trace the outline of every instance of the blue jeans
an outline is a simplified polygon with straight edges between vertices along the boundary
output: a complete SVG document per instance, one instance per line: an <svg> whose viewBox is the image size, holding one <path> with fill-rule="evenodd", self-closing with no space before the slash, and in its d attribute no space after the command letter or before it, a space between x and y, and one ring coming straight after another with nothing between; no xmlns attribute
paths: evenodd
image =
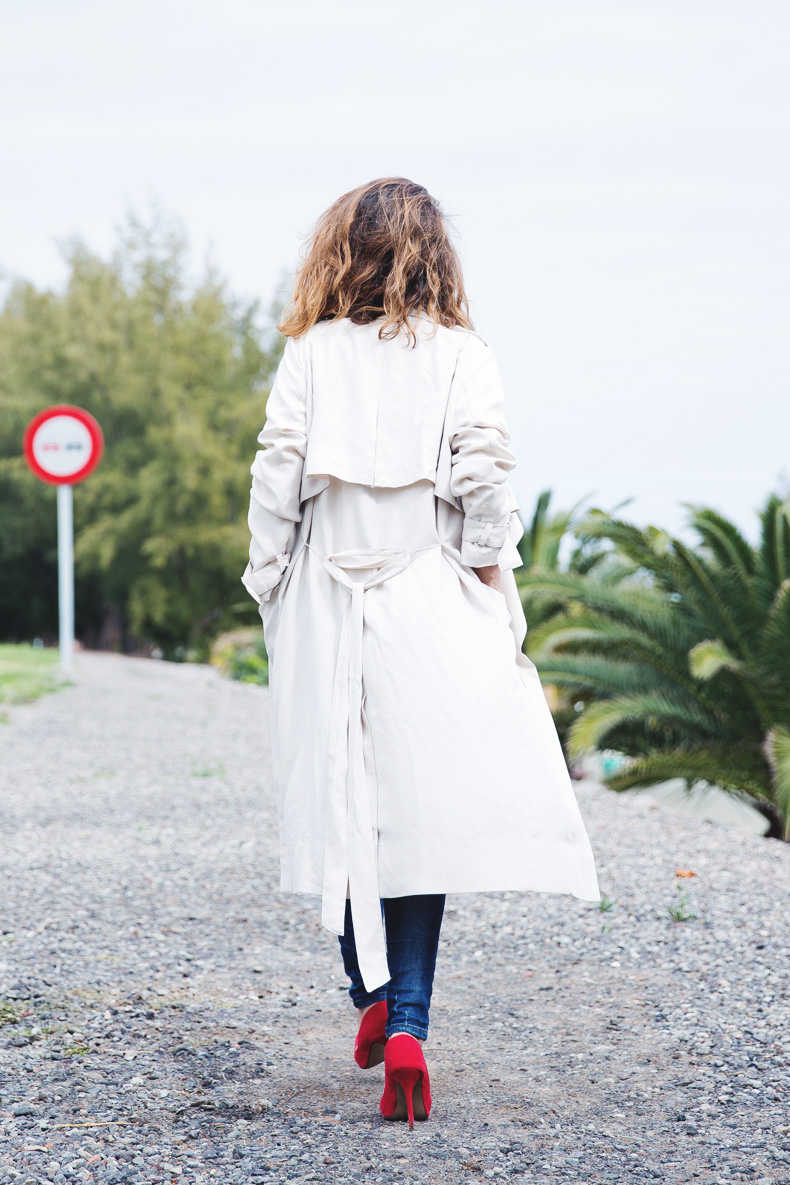
<svg viewBox="0 0 790 1185"><path fill-rule="evenodd" d="M386 1031L387 1038L396 1032L407 1032L422 1040L427 1038L430 1004L439 938L445 903L445 895L417 895L382 899L381 904L385 924L387 959L390 977L387 983L370 993L365 990L358 964L350 906L346 901L345 932L339 939L345 970L351 982L348 995L358 1009L382 1000L387 1000L388 1011Z"/></svg>

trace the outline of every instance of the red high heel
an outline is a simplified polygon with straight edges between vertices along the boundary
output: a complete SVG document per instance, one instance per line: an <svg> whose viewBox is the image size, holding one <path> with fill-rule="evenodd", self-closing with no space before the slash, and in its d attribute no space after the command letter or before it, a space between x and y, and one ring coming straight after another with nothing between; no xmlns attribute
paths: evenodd
<svg viewBox="0 0 790 1185"><path fill-rule="evenodd" d="M409 1129L413 1130L415 1120L425 1120L429 1117L431 1106L430 1080L422 1049L416 1038L407 1033L398 1033L389 1038L385 1048L385 1085L380 1104L381 1115L387 1120L402 1120L408 1118Z"/></svg>
<svg viewBox="0 0 790 1185"><path fill-rule="evenodd" d="M354 1059L361 1068L368 1068L380 1064L385 1058L385 1047L386 1039L385 1032L387 1017L387 1004L385 1000L381 1000L372 1005L364 1014L356 1037L354 1049Z"/></svg>

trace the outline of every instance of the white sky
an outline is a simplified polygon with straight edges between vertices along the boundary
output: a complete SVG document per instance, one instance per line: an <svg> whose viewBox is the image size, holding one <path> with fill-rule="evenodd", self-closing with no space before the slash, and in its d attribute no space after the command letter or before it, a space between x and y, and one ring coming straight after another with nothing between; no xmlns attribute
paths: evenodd
<svg viewBox="0 0 790 1185"><path fill-rule="evenodd" d="M374 0L101 0L0 0L0 264L6 273L57 286L64 276L56 241L75 233L106 253L127 207L145 213L153 199L182 218L199 261L209 251L235 292L269 303L283 273L294 267L301 237L335 196L378 175L406 175L429 187L455 221L477 326L496 350L506 385L510 426L519 463L511 480L526 519L539 490L550 485L560 506L590 493L604 507L634 496L628 515L677 529L685 517L681 502L707 502L729 513L753 536L755 507L790 473L790 381L787 334L790 305L790 5L782 0L436 0L399 6Z"/></svg>

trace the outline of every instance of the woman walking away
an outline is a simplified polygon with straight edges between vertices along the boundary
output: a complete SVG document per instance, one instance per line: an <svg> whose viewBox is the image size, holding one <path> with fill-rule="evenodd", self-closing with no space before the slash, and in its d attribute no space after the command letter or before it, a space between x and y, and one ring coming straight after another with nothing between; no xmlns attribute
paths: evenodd
<svg viewBox="0 0 790 1185"><path fill-rule="evenodd" d="M320 895L322 923L338 936L359 1024L354 1058L363 1069L384 1061L385 1078L380 1110L387 1119L427 1119L431 1108L429 1074L423 1054L445 893L517 890L569 893L589 901L600 900L593 857L537 671L521 650L527 627L512 570L521 563L516 544L523 532L507 477L514 466L494 352L472 328L458 259L439 205L423 187L398 177L372 182L341 197L319 220L280 329L287 338L252 469L250 562L242 580L259 605L270 664L272 746L281 838L281 890Z"/></svg>

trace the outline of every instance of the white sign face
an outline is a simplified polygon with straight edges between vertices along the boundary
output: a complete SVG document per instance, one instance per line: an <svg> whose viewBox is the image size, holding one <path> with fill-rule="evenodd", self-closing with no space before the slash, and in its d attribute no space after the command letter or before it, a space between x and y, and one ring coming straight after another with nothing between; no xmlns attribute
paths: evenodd
<svg viewBox="0 0 790 1185"><path fill-rule="evenodd" d="M44 421L35 433L32 442L32 451L36 462L45 472L54 477L66 478L81 471L91 458L94 446L92 438L87 426L76 418L67 414L53 416Z"/></svg>

